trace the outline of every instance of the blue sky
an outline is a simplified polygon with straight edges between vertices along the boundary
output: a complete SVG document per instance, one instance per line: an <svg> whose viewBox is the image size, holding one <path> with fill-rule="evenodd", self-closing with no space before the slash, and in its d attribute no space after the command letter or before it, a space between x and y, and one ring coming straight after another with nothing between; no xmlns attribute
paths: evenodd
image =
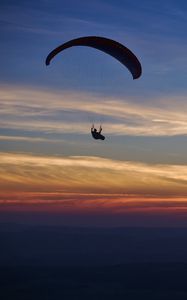
<svg viewBox="0 0 187 300"><path fill-rule="evenodd" d="M75 1L15 1L2 1L1 6L1 80L31 85L48 86L63 89L87 90L118 95L131 95L135 98L148 99L157 95L185 94L186 90L185 84L187 77L185 66L186 62L186 14L187 4L183 1ZM143 64L143 76L139 82L132 82L123 67L107 56L92 49L74 49L64 54L64 59L58 58L55 65L50 71L46 69L43 63L48 52L57 45L73 38L88 35L96 35L105 36L122 42L135 52Z"/></svg>

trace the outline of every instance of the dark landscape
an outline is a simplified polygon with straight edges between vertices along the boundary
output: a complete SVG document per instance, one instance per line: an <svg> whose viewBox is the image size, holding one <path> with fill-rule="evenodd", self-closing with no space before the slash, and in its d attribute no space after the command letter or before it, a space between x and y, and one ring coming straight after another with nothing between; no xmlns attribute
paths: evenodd
<svg viewBox="0 0 187 300"><path fill-rule="evenodd" d="M1 224L0 236L1 244L1 266L0 271L1 299L100 299L187 299L187 229L183 228L92 228L75 228L56 226L44 226Z"/></svg>

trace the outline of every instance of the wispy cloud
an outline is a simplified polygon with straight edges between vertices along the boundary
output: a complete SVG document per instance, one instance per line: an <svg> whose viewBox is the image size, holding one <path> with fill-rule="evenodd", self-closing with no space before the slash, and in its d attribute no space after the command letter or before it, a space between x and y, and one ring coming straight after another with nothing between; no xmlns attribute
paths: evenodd
<svg viewBox="0 0 187 300"><path fill-rule="evenodd" d="M137 214L141 213L149 215L157 213L158 214L162 213L166 214L185 215L187 212L187 202L186 198L178 197L155 197L151 195L147 197L140 195L116 194L78 193L50 192L49 193L43 192L14 192L10 193L0 193L0 211L6 211L14 209L23 210L36 210L38 213L40 210L54 212L54 211L66 214L84 213L89 214L101 213L106 216L106 214Z"/></svg>
<svg viewBox="0 0 187 300"><path fill-rule="evenodd" d="M39 143L37 142L56 143L60 143L64 140L60 139L53 139L38 137L21 136L18 136L14 135L16 136L4 135L0 135L0 141L17 141L30 142L34 143L33 142Z"/></svg>
<svg viewBox="0 0 187 300"><path fill-rule="evenodd" d="M186 102L184 97L179 97L152 99L148 102L135 103L129 99L111 98L107 98L96 95L85 93L77 93L69 91L61 92L42 90L35 90L32 88L9 86L1 86L0 97L0 102L1 110L0 115L1 119L0 124L2 128L12 128L22 130L37 130L43 132L64 132L85 134L88 130L88 116L91 120L104 118L106 126L106 132L110 134L140 136L166 136L187 135L187 119L186 121L187 107ZM66 113L71 113L71 118L67 119L70 114Z"/></svg>
<svg viewBox="0 0 187 300"><path fill-rule="evenodd" d="M183 197L187 196L186 190L187 184L187 165L181 165L147 164L137 162L121 161L96 157L79 156L63 157L39 156L17 153L0 153L0 182L1 190L5 192L21 191L56 192L61 191L65 193L73 192L80 193L90 193L121 194L137 196L142 195L143 197L152 196L157 197L178 196Z"/></svg>
<svg viewBox="0 0 187 300"><path fill-rule="evenodd" d="M59 1L55 1L57 2L52 4L50 3L42 4L42 9L40 5L35 5L25 6L17 4L8 4L2 7L0 15L0 21L6 29L14 31L20 31L28 33L32 33L41 35L45 35L49 37L54 36L57 38L61 38L68 35L74 35L78 34L80 35L83 29L88 31L91 30L100 31L109 29L114 30L115 26L111 24L102 18L100 18L100 21L94 18L90 18L90 11L92 14L94 9L96 18L100 12L108 11L108 5L104 5L99 2L95 5L95 4L88 5L81 3L78 5L83 7L84 9L84 14L82 14L81 9L79 14L74 14L74 10L73 10L67 14L65 10L62 8L63 2ZM53 10L56 4L60 10ZM87 13L85 13L86 8Z"/></svg>

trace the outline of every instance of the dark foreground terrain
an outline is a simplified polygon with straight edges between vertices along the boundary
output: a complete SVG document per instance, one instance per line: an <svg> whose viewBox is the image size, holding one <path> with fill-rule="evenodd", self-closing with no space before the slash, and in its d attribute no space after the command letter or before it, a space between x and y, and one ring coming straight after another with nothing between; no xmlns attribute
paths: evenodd
<svg viewBox="0 0 187 300"><path fill-rule="evenodd" d="M187 300L187 228L79 228L22 225L1 223L0 230L0 300L56 300L61 299L65 300L78 299L97 300L101 299L152 300Z"/></svg>
<svg viewBox="0 0 187 300"><path fill-rule="evenodd" d="M33 299L48 299L52 300L61 299L139 299L179 300L182 299L187 300L187 264L145 264L131 264L101 267L26 267L0 268L0 286L1 300Z"/></svg>

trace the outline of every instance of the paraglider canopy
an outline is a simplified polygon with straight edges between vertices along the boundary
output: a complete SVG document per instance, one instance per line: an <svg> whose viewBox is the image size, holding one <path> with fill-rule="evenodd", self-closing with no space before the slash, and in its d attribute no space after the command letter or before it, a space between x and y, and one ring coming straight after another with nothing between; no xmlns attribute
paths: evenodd
<svg viewBox="0 0 187 300"><path fill-rule="evenodd" d="M140 77L142 72L141 64L137 58L128 48L116 41L103 37L91 36L87 36L89 37L82 37L71 40L61 45L56 48L51 52L49 54L46 59L46 65L49 65L52 59L59 53L64 50L74 46L86 46L94 48L102 51L110 55L116 59L126 67L131 72L133 79L136 79Z"/></svg>

